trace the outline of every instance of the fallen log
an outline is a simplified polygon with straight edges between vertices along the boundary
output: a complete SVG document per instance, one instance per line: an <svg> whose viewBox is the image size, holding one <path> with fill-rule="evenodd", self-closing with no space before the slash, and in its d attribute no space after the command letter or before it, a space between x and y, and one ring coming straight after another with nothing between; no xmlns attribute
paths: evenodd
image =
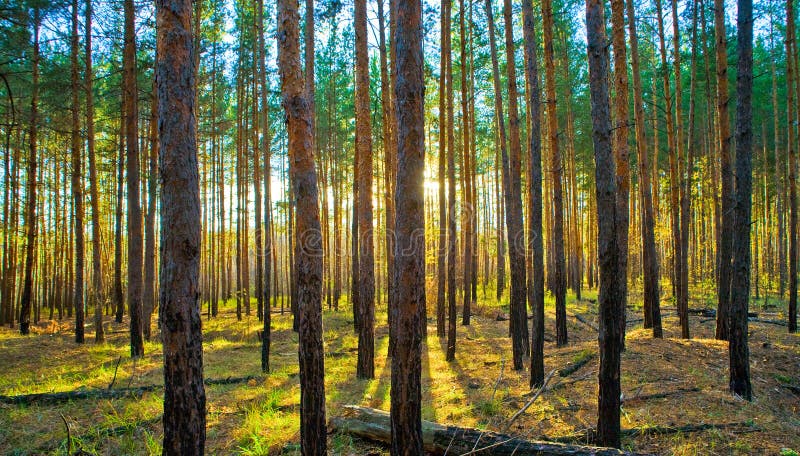
<svg viewBox="0 0 800 456"><path fill-rule="evenodd" d="M787 323L783 321L777 320L764 319L756 318L748 318L749 323L750 322L755 322L759 323L770 324L780 326L787 326Z"/></svg>
<svg viewBox="0 0 800 456"><path fill-rule="evenodd" d="M627 403L637 401L645 401L655 399L665 398L674 395L691 392L698 392L702 390L697 387L692 387L690 388L683 388L676 390L650 394L641 395L637 395L627 398L623 398L622 402Z"/></svg>
<svg viewBox="0 0 800 456"><path fill-rule="evenodd" d="M686 313L690 314L697 315L705 317L716 317L716 309L710 308L689 308Z"/></svg>
<svg viewBox="0 0 800 456"><path fill-rule="evenodd" d="M686 310L690 314L696 315L704 317L716 317L716 309L712 308L690 308ZM748 312L748 318L756 318L760 315L756 312Z"/></svg>
<svg viewBox="0 0 800 456"><path fill-rule="evenodd" d="M530 441L498 433L435 423L422 420L422 428L424 449L428 454L439 455L482 455L509 456L513 454L517 456L538 455L627 455L634 454L614 449L539 441ZM345 416L331 418L329 429L375 442L387 444L391 443L391 430L389 413L375 409L350 405L345 407Z"/></svg>
<svg viewBox="0 0 800 456"><path fill-rule="evenodd" d="M96 399L106 399L137 398L142 396L146 392L151 392L164 387L160 385L151 384L137 387L131 387L112 389L81 389L63 392L43 393L38 393L10 396L0 395L0 403L13 404L30 404L34 403L47 404L55 404L67 402L75 400ZM244 383L260 379L260 377L254 376L247 376L245 377L229 377L221 379L204 379L205 385L224 385Z"/></svg>
<svg viewBox="0 0 800 456"><path fill-rule="evenodd" d="M599 331L598 327L592 323L591 323L584 318L579 314L576 314L572 316L581 323L591 328L596 331Z"/></svg>
<svg viewBox="0 0 800 456"><path fill-rule="evenodd" d="M761 429L749 422L733 422L729 423L711 423L691 424L679 426L654 426L626 429L621 430L621 435L631 437L650 435L665 435L681 433L690 433L701 432L709 430L729 430L735 433L757 432ZM596 428L589 428L576 433L564 436L551 438L547 437L550 441L566 443L573 443L577 442L589 444L596 441Z"/></svg>
<svg viewBox="0 0 800 456"><path fill-rule="evenodd" d="M13 404L29 404L33 403L50 404L57 404L74 400L93 399L114 399L132 397L141 397L144 393L163 387L159 385L147 385L147 386L132 388L123 388L110 390L106 389L97 389L95 390L87 389L50 393L39 393L11 396L0 396L0 403Z"/></svg>
<svg viewBox="0 0 800 456"><path fill-rule="evenodd" d="M800 395L800 386L796 385L788 384L785 383L781 385L783 386L783 387L788 389L793 393L797 395Z"/></svg>
<svg viewBox="0 0 800 456"><path fill-rule="evenodd" d="M576 372L585 365L591 360L595 357L595 353L589 353L581 356L581 358L574 362L569 364L557 372L560 377L566 377Z"/></svg>

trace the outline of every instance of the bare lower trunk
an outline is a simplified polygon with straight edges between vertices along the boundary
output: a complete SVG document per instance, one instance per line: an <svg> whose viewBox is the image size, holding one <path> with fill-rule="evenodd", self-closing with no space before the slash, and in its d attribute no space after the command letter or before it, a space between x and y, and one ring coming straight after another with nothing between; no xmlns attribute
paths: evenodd
<svg viewBox="0 0 800 456"><path fill-rule="evenodd" d="M390 296L390 310L393 314L395 345L391 363L391 456L415 456L423 453L421 414L421 357L425 302L424 186L424 72L422 45L422 3L418 0L396 0L392 6L392 15L397 19L391 48L397 50L393 73L396 77L395 92L397 124L397 178L395 196L396 222L395 279L396 293Z"/></svg>
<svg viewBox="0 0 800 456"><path fill-rule="evenodd" d="M528 138L529 142L528 182L529 188L529 231L528 246L532 260L532 275L531 286L528 290L528 300L533 312L531 343L531 371L530 386L540 386L544 380L544 270L542 228L542 175L540 125L540 102L539 75L536 52L537 48L532 0L523 0L522 8L523 16L523 30L525 46L525 73L528 91L527 103L530 117Z"/></svg>
<svg viewBox="0 0 800 456"><path fill-rule="evenodd" d="M729 319L732 251L734 214L734 185L730 151L731 143L728 109L729 96L728 92L727 53L724 11L724 0L714 0L715 20L716 52L717 76L717 110L719 118L719 129L721 176L722 180L721 195L721 220L719 246L718 303L716 333L716 339L727 340L729 336Z"/></svg>
<svg viewBox="0 0 800 456"><path fill-rule="evenodd" d="M620 345L624 348L625 344L625 337L627 289L628 238L630 181L628 140L629 134L628 124L630 115L629 114L627 63L625 35L624 4L625 0L611 0L612 39L614 52L614 116L613 139L614 160L616 175L616 210L614 215L615 219L617 254L617 270L619 299L615 303L617 307L615 318L619 328Z"/></svg>
<svg viewBox="0 0 800 456"><path fill-rule="evenodd" d="M19 317L20 334L27 335L30 331L30 323L33 298L33 274L34 264L36 260L34 246L37 228L36 206L37 174L37 140L38 117L39 45L40 13L37 6L34 10L33 24L34 32L34 40L32 62L32 87L30 129L29 138L30 146L28 158L25 218L26 234L26 246L24 275L21 294Z"/></svg>
<svg viewBox="0 0 800 456"><path fill-rule="evenodd" d="M195 119L195 67L192 60L194 51L190 21L192 14L192 1L182 0L169 2L157 0L156 8L159 26L157 37L158 62L157 77L159 108L160 171L161 193L161 237L160 302L162 330L164 345L164 432L163 455L202 455L204 451L206 419L205 415L206 403L203 374L202 338L198 288L200 251L200 204Z"/></svg>
<svg viewBox="0 0 800 456"><path fill-rule="evenodd" d="M375 286L374 265L372 192L373 178L372 148L369 83L369 65L367 49L367 13L366 0L356 0L355 5L356 91L356 132L357 178L359 182L358 204L359 258L359 307L358 311L360 320L358 342L357 376L361 378L374 378L374 314Z"/></svg>
<svg viewBox="0 0 800 456"><path fill-rule="evenodd" d="M593 139L595 162L595 180L597 204L598 236L598 254L600 274L598 302L600 310L599 321L599 342L600 354L597 437L601 445L619 448L620 444L620 371L621 339L619 319L624 317L619 314L619 302L624 300L624 288L621 283L619 271L619 230L627 227L617 225L616 216L616 178L614 157L612 153L611 135L612 131L608 81L609 49L605 33L603 3L598 0L588 0L586 6L586 12ZM621 9L621 1L616 7Z"/></svg>
<svg viewBox="0 0 800 456"><path fill-rule="evenodd" d="M133 0L124 0L125 18L125 42L123 58L123 77L125 127L125 135L127 158L127 197L128 209L127 213L128 251L128 289L127 296L130 319L131 356L135 359L144 355L142 332L142 246L143 238L140 199L139 169L138 120L136 73L136 51L134 18L135 14Z"/></svg>
<svg viewBox="0 0 800 456"><path fill-rule="evenodd" d="M559 132L558 120L556 112L556 89L554 56L553 11L552 0L543 0L542 5L544 52L545 56L545 85L547 121L548 128L547 133L551 159L551 180L553 200L553 225L551 235L551 243L553 250L552 275L553 291L556 302L556 339L558 347L567 344L568 340L566 321L566 287L563 228L562 167L562 160L560 152L558 136Z"/></svg>
<svg viewBox="0 0 800 456"><path fill-rule="evenodd" d="M72 86L72 132L71 136L72 168L71 184L74 209L75 259L74 267L73 304L75 311L75 339L77 343L84 343L84 337L84 228L83 223L84 209L82 176L82 165L79 111L78 60L78 0L72 0L71 74Z"/></svg>
<svg viewBox="0 0 800 456"><path fill-rule="evenodd" d="M324 367L321 303L322 265L317 181L311 140L312 132L312 114L302 75L299 48L299 20L297 0L279 0L278 5L278 64L282 90L282 103L286 116L291 181L297 203L296 234L296 267L300 378L301 395L300 406L300 428L301 450L304 455L326 455L326 440Z"/></svg>
<svg viewBox="0 0 800 456"><path fill-rule="evenodd" d="M751 265L750 243L752 191L752 111L751 100L753 88L753 23L752 0L737 0L737 48L738 54L736 91L737 97L736 122L736 193L733 260L731 291L729 338L730 375L729 386L731 392L749 401L753 399L750 378L748 336L748 314L750 287Z"/></svg>
<svg viewBox="0 0 800 456"><path fill-rule="evenodd" d="M152 315L155 309L156 277L156 261L155 220L157 212L157 181L159 148L158 131L158 96L157 84L154 80L153 93L151 101L150 136L150 143L148 183L148 193L147 213L145 217L144 281L142 301L143 307L143 333L146 340L151 340L151 323Z"/></svg>
<svg viewBox="0 0 800 456"><path fill-rule="evenodd" d="M91 208L92 214L92 289L90 302L94 304L95 342L99 343L104 341L103 323L103 306L104 298L100 228L101 218L99 206L99 196L95 150L94 104L93 97L93 80L94 76L92 64L92 0L86 0L85 24L86 32L85 46L86 50L86 88L86 101L87 111L86 115L87 147L87 153L89 161Z"/></svg>
<svg viewBox="0 0 800 456"><path fill-rule="evenodd" d="M634 105L635 131L639 177L639 188L642 205L642 224L641 229L644 278L643 286L644 296L645 321L649 321L654 337L658 338L662 337L659 292L659 267L655 239L655 223L650 176L650 167L648 161L647 140L645 134L645 118L643 96L643 90L639 63L638 40L633 0L627 0L627 9L631 54L631 61L634 90Z"/></svg>

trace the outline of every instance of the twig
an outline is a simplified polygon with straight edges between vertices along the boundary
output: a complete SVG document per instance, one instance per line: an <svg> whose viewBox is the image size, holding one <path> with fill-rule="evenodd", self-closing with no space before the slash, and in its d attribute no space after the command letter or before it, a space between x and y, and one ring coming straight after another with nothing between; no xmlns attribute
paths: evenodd
<svg viewBox="0 0 800 456"><path fill-rule="evenodd" d="M137 359L135 356L133 359L132 370L132 372L130 377L129 379L128 386L126 387L130 388L132 381L135 375L136 363Z"/></svg>
<svg viewBox="0 0 800 456"><path fill-rule="evenodd" d="M71 434L69 426L63 414L61 413L60 412L60 416L65 426L67 434L67 454L70 455L72 454L72 447Z"/></svg>
<svg viewBox="0 0 800 456"><path fill-rule="evenodd" d="M114 384L117 377L117 371L121 361L122 357L120 356L117 361L116 364L113 377L108 387L108 390L111 390Z"/></svg>
<svg viewBox="0 0 800 456"><path fill-rule="evenodd" d="M503 428L501 432L503 433L507 432L510 427L516 419L526 411L532 404L546 389L548 383L553 376L557 370L553 369L545 378L541 386L530 400L516 413L509 419Z"/></svg>
<svg viewBox="0 0 800 456"><path fill-rule="evenodd" d="M466 453L464 453L460 456L466 456L478 453L495 447L503 445L515 439L513 438L509 438L509 439L502 441L496 442L490 445L481 448L475 449L472 450Z"/></svg>
<svg viewBox="0 0 800 456"><path fill-rule="evenodd" d="M502 380L504 369L505 364L505 360L504 356L501 360L500 372L498 377L495 383L492 395L491 396L490 401L492 401L493 400L499 385L499 384Z"/></svg>
<svg viewBox="0 0 800 456"><path fill-rule="evenodd" d="M447 454L452 445L453 442L455 438L456 434L454 433L444 453L444 456L447 456Z"/></svg>

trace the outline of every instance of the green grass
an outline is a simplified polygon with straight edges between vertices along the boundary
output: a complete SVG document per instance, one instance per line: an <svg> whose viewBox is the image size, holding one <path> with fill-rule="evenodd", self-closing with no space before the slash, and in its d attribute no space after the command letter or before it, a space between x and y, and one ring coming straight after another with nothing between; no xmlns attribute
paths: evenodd
<svg viewBox="0 0 800 456"><path fill-rule="evenodd" d="M774 388L793 379L780 370L763 372L764 365L781 368L800 355L798 339L777 327L758 328L752 346L754 360L777 355L782 358L754 366L753 375L771 382L765 390L755 381L758 406L744 407L740 403L726 400L726 379L703 364L711 360L724 364L726 347L693 328L698 339L687 345L676 339L677 321L665 318L666 339L654 342L646 331L630 328L621 381L627 398L643 384L643 394L681 382L699 382L705 390L686 405L685 398L626 404L622 427L665 425L677 420L726 422L753 419L765 428L764 433L736 435L737 444L727 432L625 440L625 446L638 451L683 454L706 454L712 444L717 452L758 452L776 454L783 448L800 448L795 421L783 409L797 404L786 388ZM260 344L256 332L262 328L255 315L256 301L251 301L252 315L236 320L234 300L221 304L218 318L203 317L205 378L256 376L257 380L247 384L207 386L207 454L299 454L299 391L297 336L292 330L291 314L272 313L271 372L263 376L260 367ZM508 289L498 304L492 285L484 292L479 285L472 326L458 326L456 361L448 362L436 333L433 300L429 300L429 325L422 361L423 419L492 430L523 406L530 396L527 371L513 372L507 322L494 321L508 301ZM108 387L116 373L115 388L163 383L161 347L157 341L145 343L146 356L134 363L129 356L126 325L106 321L107 343L75 345L67 322L57 331L25 337L8 328L0 328L0 394L9 395ZM85 400L55 405L0 405L0 454L66 454L67 440L61 414L70 425L73 452L78 448L93 454L161 454L161 389L135 399ZM385 302L377 302L376 319L375 380L360 380L354 375L358 340L353 331L351 308L344 298L339 312L324 310L325 378L328 417L341 414L344 405L353 404L388 410L390 401L390 366ZM511 430L531 437L569 434L593 424L596 407L596 363L592 361L570 376L586 378L563 389L545 393L514 423L526 431ZM557 369L597 355L597 335L569 318L569 346L560 348L546 342L545 369ZM329 447L332 454L365 454L375 447L339 433L330 435ZM584 290L581 302L568 296L568 311L593 317L597 315L596 290ZM554 335L554 299L546 295L546 332ZM760 338L769 337L770 349L764 349ZM786 396L768 396L775 389ZM687 405L691 414L678 412Z"/></svg>

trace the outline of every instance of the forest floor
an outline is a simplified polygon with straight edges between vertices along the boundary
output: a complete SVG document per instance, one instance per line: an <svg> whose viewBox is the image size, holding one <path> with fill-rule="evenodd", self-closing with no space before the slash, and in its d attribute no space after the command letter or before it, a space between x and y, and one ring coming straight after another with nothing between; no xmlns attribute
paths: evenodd
<svg viewBox="0 0 800 456"><path fill-rule="evenodd" d="M714 318L691 315L692 340L680 340L674 306L663 302L665 339L655 340L642 327L640 310L629 308L626 348L622 362L622 428L642 431L622 438L624 449L652 454L793 454L800 449L800 335L789 335L784 325L750 322L751 373L755 400L749 403L728 394L727 343L713 340ZM259 321L252 315L237 323L233 303L226 304L217 318L203 321L205 378L254 377L242 383L207 385L207 454L299 454L299 388L296 334L291 331L290 314L273 313L271 374L260 373ZM528 373L511 371L508 322L496 319L506 310L481 299L470 326L458 326L456 362L446 363L443 347L436 336L435 318L428 317L428 336L423 355L423 419L460 426L497 430L531 398ZM0 328L0 396L79 390L91 392L114 385L114 389L163 384L161 346L155 342L145 343L145 357L135 362L130 360L127 326L106 318L106 344L93 344L93 327L87 324L87 344L75 345L69 321L41 321L27 338L8 328ZM73 454L78 448L96 454L160 454L162 389L152 386L139 397L76 400L54 404L0 404L0 454L66 454L68 423ZM597 370L596 302L594 292L586 291L584 300L568 302L569 345L557 349L553 341L554 309L548 301L545 354L545 371L581 365L572 372L555 373L546 391L510 426L509 433L531 439L564 437L596 426ZM358 380L355 375L357 343L349 308L324 312L327 416L342 415L344 405L353 404L389 410L390 363L386 356L388 339L385 306L379 305L376 317L376 380ZM332 454L389 454L385 447L332 432L328 445ZM655 427L732 423L738 425L691 432L660 434L646 431ZM762 319L785 319L775 308L764 309L750 304Z"/></svg>

